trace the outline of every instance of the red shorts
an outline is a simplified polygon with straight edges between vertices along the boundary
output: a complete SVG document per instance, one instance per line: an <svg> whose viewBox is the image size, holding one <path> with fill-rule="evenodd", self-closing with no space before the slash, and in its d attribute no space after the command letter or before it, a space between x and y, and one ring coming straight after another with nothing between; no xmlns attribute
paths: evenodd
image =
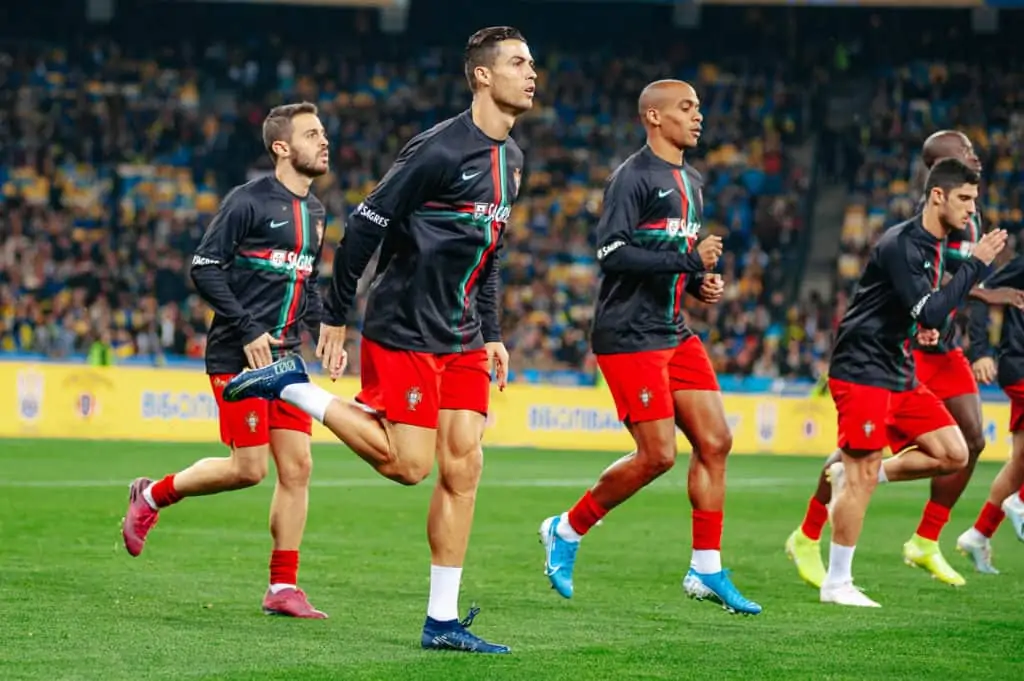
<svg viewBox="0 0 1024 681"><path fill-rule="evenodd" d="M958 348L944 354L924 352L916 349L913 353L917 380L926 386L935 396L944 401L966 394L977 394L979 389L969 363L962 350Z"/></svg>
<svg viewBox="0 0 1024 681"><path fill-rule="evenodd" d="M1009 427L1009 431L1012 433L1024 431L1024 381L1022 381L1006 387L1002 390L1010 398L1011 404L1011 409Z"/></svg>
<svg viewBox="0 0 1024 681"><path fill-rule="evenodd" d="M862 385L829 378L829 388L838 413L838 447L849 450L880 451L889 445L894 453L902 450L922 435L956 423L942 402L923 384L912 390L904 392L892 392L883 388Z"/></svg>
<svg viewBox="0 0 1024 681"><path fill-rule="evenodd" d="M674 418L675 412L673 393L679 391L720 391L719 383L703 344L698 337L692 336L674 348L651 351L597 355L597 362L612 395L621 421L635 423Z"/></svg>
<svg viewBox="0 0 1024 681"><path fill-rule="evenodd" d="M468 410L486 415L488 411L491 376L486 351L482 349L450 354L436 354L387 348L364 337L361 343L361 390L356 399L392 422L437 429L439 410Z"/></svg>
<svg viewBox="0 0 1024 681"><path fill-rule="evenodd" d="M228 374L210 375L211 386L218 406L221 440L226 445L233 448L255 447L268 444L270 430L290 430L312 435L312 418L304 412L282 401L269 401L257 398L246 399L239 402L224 402L223 397L224 388L234 375Z"/></svg>

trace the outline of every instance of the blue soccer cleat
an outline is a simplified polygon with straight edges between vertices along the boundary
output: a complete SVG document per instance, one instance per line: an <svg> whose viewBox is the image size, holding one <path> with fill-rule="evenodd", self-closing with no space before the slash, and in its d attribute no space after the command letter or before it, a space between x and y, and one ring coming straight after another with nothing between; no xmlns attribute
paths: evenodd
<svg viewBox="0 0 1024 681"><path fill-rule="evenodd" d="M683 587L689 597L698 600L708 600L722 606L727 611L734 614L756 615L762 612L762 606L744 597L732 583L729 577L729 571L725 570L712 574L701 574L690 568L683 579Z"/></svg>
<svg viewBox="0 0 1024 681"><path fill-rule="evenodd" d="M223 397L226 402L238 402L246 399L255 398L270 400L279 399L283 389L289 385L310 382L304 361L297 355L288 355L263 368L244 371L230 380L224 388Z"/></svg>
<svg viewBox="0 0 1024 681"><path fill-rule="evenodd" d="M540 537L545 550L545 573L554 589L562 596L567 599L572 597L574 592L573 577L574 566L579 545L578 541L568 541L559 536L556 530L562 520L560 516L554 516L545 520L540 527Z"/></svg>
<svg viewBox="0 0 1024 681"><path fill-rule="evenodd" d="M472 607L464 620L439 621L427 616L421 638L422 648L430 650L446 650L488 654L507 654L511 652L508 646L490 643L476 636L468 631L474 619L479 612L479 608Z"/></svg>

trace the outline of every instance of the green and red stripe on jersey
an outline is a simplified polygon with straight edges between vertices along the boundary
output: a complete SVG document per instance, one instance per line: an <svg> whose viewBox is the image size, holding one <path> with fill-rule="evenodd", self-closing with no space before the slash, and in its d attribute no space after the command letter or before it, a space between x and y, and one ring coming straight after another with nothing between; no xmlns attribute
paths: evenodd
<svg viewBox="0 0 1024 681"><path fill-rule="evenodd" d="M973 251L970 247L964 248L965 245L972 246L977 243L981 235L981 219L979 214L975 213L969 221L965 230L966 234L965 238L958 240L954 240L947 238L946 247L946 254L952 258L965 260L971 257Z"/></svg>
<svg viewBox="0 0 1024 681"><path fill-rule="evenodd" d="M235 264L244 268L279 273L287 276L284 294L277 323L271 334L283 339L287 329L295 323L302 297L297 291L310 274L299 269L297 263L275 262L273 258L274 253L290 252L284 249L262 249L250 251L240 251L234 260ZM293 251L297 260L304 256L313 256L312 244L317 241L310 236L308 210L305 200L293 199L292 204L295 239L295 247Z"/></svg>
<svg viewBox="0 0 1024 681"><path fill-rule="evenodd" d="M684 172L679 169L673 169L672 174L678 188L681 202L681 214L686 226L697 223L701 217L696 214L696 208L689 179ZM671 297L667 313L669 322L673 323L679 318L685 293L685 287L687 275L679 273L673 276ZM680 242L680 249L682 253L689 253L696 238L688 236Z"/></svg>
<svg viewBox="0 0 1024 681"><path fill-rule="evenodd" d="M456 324L460 324L469 313L472 288L479 278L489 258L493 256L499 242L502 226L498 221L490 220L484 227L485 242L476 252L473 262L460 283L458 310L454 313ZM505 143L491 147L490 159L492 184L494 188L494 205L500 208L508 205L506 190L507 177L506 172L506 154ZM461 346L455 351L461 351Z"/></svg>
<svg viewBox="0 0 1024 681"><path fill-rule="evenodd" d="M446 203L443 202L432 201L424 203L422 208L416 211L417 217L430 218L436 218L461 221L465 221L472 220L476 213L476 204L472 202Z"/></svg>

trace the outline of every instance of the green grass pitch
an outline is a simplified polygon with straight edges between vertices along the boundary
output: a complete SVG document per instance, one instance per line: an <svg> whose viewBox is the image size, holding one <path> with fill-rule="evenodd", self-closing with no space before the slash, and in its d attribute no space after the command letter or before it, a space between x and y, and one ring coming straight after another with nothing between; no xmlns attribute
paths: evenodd
<svg viewBox="0 0 1024 681"><path fill-rule="evenodd" d="M857 580L884 608L865 611L818 604L816 592L800 582L781 547L802 516L820 461L787 457L735 456L730 464L723 557L742 591L766 607L762 616L745 618L685 598L679 584L689 558L690 525L685 486L685 456L670 474L607 517L580 547L575 599L565 602L546 586L536 529L544 516L566 509L615 455L492 449L487 456L460 607L482 606L473 631L514 648L511 656L489 657L421 651L418 642L427 600L429 556L425 536L425 513L432 484L406 489L382 480L342 447L317 447L309 522L299 578L314 604L330 613L328 621L298 621L264 617L258 607L266 584L269 540L266 528L272 481L249 490L187 501L163 513L142 557L131 560L121 545L119 530L129 479L142 474L156 477L222 451L218 446L0 440L0 679L17 680L185 680L444 679L498 680L769 679L1024 679L1024 547L1005 526L995 538L997 577L976 575L954 550L955 536L972 522L998 466L983 463L942 538L948 558L968 579L968 586L954 591L901 564L901 546L914 530L927 493L926 483L891 485L878 489L854 563Z"/></svg>

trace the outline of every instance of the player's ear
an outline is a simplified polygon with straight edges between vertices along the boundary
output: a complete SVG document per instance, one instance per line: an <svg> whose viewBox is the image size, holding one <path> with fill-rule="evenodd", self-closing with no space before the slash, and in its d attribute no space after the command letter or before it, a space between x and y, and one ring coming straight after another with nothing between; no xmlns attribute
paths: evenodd
<svg viewBox="0 0 1024 681"><path fill-rule="evenodd" d="M290 146L285 142L281 140L277 140L272 143L271 146L272 151L279 157L285 157L289 156L290 152Z"/></svg>
<svg viewBox="0 0 1024 681"><path fill-rule="evenodd" d="M645 112L644 116L647 123L656 126L660 125L660 114L658 110L654 108L648 108Z"/></svg>
<svg viewBox="0 0 1024 681"><path fill-rule="evenodd" d="M482 65L474 68L474 75L478 86L491 86L491 74L490 69Z"/></svg>

